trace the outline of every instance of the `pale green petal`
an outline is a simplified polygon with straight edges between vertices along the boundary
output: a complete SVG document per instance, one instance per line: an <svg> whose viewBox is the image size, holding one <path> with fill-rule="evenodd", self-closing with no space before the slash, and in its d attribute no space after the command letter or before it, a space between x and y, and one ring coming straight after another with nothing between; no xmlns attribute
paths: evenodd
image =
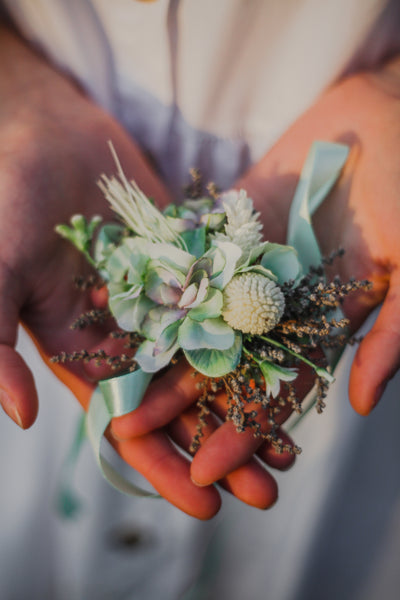
<svg viewBox="0 0 400 600"><path fill-rule="evenodd" d="M211 278L212 286L222 290L233 277L237 263L242 255L242 251L235 243L215 240L214 239L212 248L204 255L213 259L213 274Z"/></svg>
<svg viewBox="0 0 400 600"><path fill-rule="evenodd" d="M204 256L194 263L189 271L188 276L190 283L200 283L201 279L206 277L210 277L213 272L213 261L211 258Z"/></svg>
<svg viewBox="0 0 400 600"><path fill-rule="evenodd" d="M129 284L124 281L120 282L109 282L107 285L109 299L114 301L122 301L131 300L138 297L143 290L143 285L137 284Z"/></svg>
<svg viewBox="0 0 400 600"><path fill-rule="evenodd" d="M153 306L154 307L150 309L145 317L142 326L142 334L149 340L156 341L162 333L164 329L174 322L182 318L186 315L186 311L181 309L172 309L169 307L161 305Z"/></svg>
<svg viewBox="0 0 400 600"><path fill-rule="evenodd" d="M206 348L220 350L226 350L231 347L234 341L235 333L233 329L221 318L207 319L201 322L192 320L190 317L186 317L179 330L178 338L180 346L186 350L195 350L201 348Z"/></svg>
<svg viewBox="0 0 400 600"><path fill-rule="evenodd" d="M182 322L182 319L173 322L166 327L156 341L153 352L153 355L162 354L168 351L171 347L177 343L178 330Z"/></svg>
<svg viewBox="0 0 400 600"><path fill-rule="evenodd" d="M153 269L150 263L145 280L145 291L147 296L159 304L169 304L176 305L179 301L182 295L182 290L180 284L171 272L159 266Z"/></svg>
<svg viewBox="0 0 400 600"><path fill-rule="evenodd" d="M191 350L183 350L187 360L196 370L208 377L221 377L234 370L240 362L242 347L242 338L240 333L235 332L234 342L230 348L222 351L210 349Z"/></svg>
<svg viewBox="0 0 400 600"><path fill-rule="evenodd" d="M226 217L225 213L209 213L201 216L200 222L206 226L208 230L215 230L220 228L225 221Z"/></svg>
<svg viewBox="0 0 400 600"><path fill-rule="evenodd" d="M193 283L187 287L182 295L178 304L179 307L187 307L193 302L196 300L198 292L198 288L197 284Z"/></svg>
<svg viewBox="0 0 400 600"><path fill-rule="evenodd" d="M205 299L206 298L209 286L209 280L206 276L200 282L200 286L196 286L197 288L197 292L196 296L192 302L191 304L186 304L186 308L190 309L198 307Z"/></svg>
<svg viewBox="0 0 400 600"><path fill-rule="evenodd" d="M143 246L143 239L129 237L131 238L124 238L121 243L111 254L107 260L104 267L112 281L121 281L129 271L129 279L131 283L141 283L144 272L149 258L141 252L145 249Z"/></svg>
<svg viewBox="0 0 400 600"><path fill-rule="evenodd" d="M150 373L156 372L168 365L179 347L178 343L174 344L164 353L154 353L156 343L145 340L139 347L136 353L135 358L143 371Z"/></svg>
<svg viewBox="0 0 400 600"><path fill-rule="evenodd" d="M241 267L237 269L235 275L237 274L250 272L251 273L255 273L263 276L275 282L277 282L278 279L274 273L270 270L266 268L259 264L255 264L255 265L245 267Z"/></svg>
<svg viewBox="0 0 400 600"><path fill-rule="evenodd" d="M147 265L147 272L154 270L158 272L165 283L174 286L178 285L183 289L187 283L187 273L183 273L172 265L165 261L161 259L150 259Z"/></svg>
<svg viewBox="0 0 400 600"><path fill-rule="evenodd" d="M167 221L171 228L177 233L181 234L195 228L197 223L189 218L182 218L167 216Z"/></svg>
<svg viewBox="0 0 400 600"><path fill-rule="evenodd" d="M196 257L187 252L176 247L171 244L159 243L156 244L148 243L145 249L151 259L160 259L165 265L168 265L186 275L192 265L195 261Z"/></svg>
<svg viewBox="0 0 400 600"><path fill-rule="evenodd" d="M266 386L266 397L272 396L274 399L279 395L280 389L280 382L283 381L290 382L297 378L297 372L295 369L283 367L267 360L265 360L259 363L259 366L262 372Z"/></svg>
<svg viewBox="0 0 400 600"><path fill-rule="evenodd" d="M222 311L223 303L223 295L221 291L215 288L210 287L208 291L208 294L205 300L198 306L190 310L190 318L199 321L203 321L207 318L216 318L220 316Z"/></svg>
<svg viewBox="0 0 400 600"><path fill-rule="evenodd" d="M259 244L258 244L253 248L251 249L245 262L243 263L242 263L241 267L246 267L253 264L253 263L257 261L257 260L267 249L271 244L268 242L263 242Z"/></svg>
<svg viewBox="0 0 400 600"><path fill-rule="evenodd" d="M142 324L148 312L155 305L152 301L142 294L137 297L131 298L122 294L118 294L109 298L109 307L119 326L126 331L141 331Z"/></svg>

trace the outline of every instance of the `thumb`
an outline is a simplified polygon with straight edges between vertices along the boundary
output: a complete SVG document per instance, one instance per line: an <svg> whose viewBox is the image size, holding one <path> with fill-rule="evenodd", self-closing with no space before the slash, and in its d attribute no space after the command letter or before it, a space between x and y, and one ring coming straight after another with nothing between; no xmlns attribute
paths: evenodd
<svg viewBox="0 0 400 600"><path fill-rule="evenodd" d="M388 291L383 303L379 314L372 328L362 341L355 356L351 369L349 385L349 393L352 406L360 415L368 415L378 402L388 382L400 367L400 271L392 274Z"/></svg>
<svg viewBox="0 0 400 600"><path fill-rule="evenodd" d="M21 356L14 348L16 342L18 322L18 312L15 306L11 306L0 293L3 302L0 306L0 404L9 417L23 429L30 427L35 421L38 410L38 398L33 375Z"/></svg>

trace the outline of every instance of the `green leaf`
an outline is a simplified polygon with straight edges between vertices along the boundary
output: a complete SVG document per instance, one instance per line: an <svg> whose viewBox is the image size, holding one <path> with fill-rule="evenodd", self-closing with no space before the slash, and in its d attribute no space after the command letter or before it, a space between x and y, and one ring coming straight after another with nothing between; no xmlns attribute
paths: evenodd
<svg viewBox="0 0 400 600"><path fill-rule="evenodd" d="M271 270L276 276L280 285L290 280L296 280L301 272L301 265L299 261L297 252L293 247L270 243L261 260L261 265L266 268Z"/></svg>
<svg viewBox="0 0 400 600"><path fill-rule="evenodd" d="M178 206L174 204L169 204L164 210L163 212L164 216L174 218L178 216Z"/></svg>
<svg viewBox="0 0 400 600"><path fill-rule="evenodd" d="M114 250L121 240L123 229L121 225L109 223L101 227L97 236L94 248L94 258L96 263L99 264L106 260Z"/></svg>
<svg viewBox="0 0 400 600"><path fill-rule="evenodd" d="M69 241L81 252L85 255L89 263L93 265L95 264L90 254L90 250L95 229L96 229L102 220L101 216L94 216L89 223L83 215L76 214L70 218L71 227L64 224L58 225L54 228L58 234Z"/></svg>
<svg viewBox="0 0 400 600"><path fill-rule="evenodd" d="M223 351L212 349L188 350L184 350L185 357L191 366L201 373L209 377L221 377L234 370L240 361L242 348L242 337L239 332L235 332L234 342L231 347Z"/></svg>
<svg viewBox="0 0 400 600"><path fill-rule="evenodd" d="M297 378L297 372L295 369L283 367L267 360L265 360L258 363L266 384L266 394L267 398L270 394L273 398L277 397L280 391L280 382L283 381L290 382Z"/></svg>
<svg viewBox="0 0 400 600"><path fill-rule="evenodd" d="M195 321L188 316L184 320L179 330L178 339L180 346L185 350L196 350L202 348L221 350L226 350L231 347L234 342L235 332L222 318L206 319L201 322Z"/></svg>
<svg viewBox="0 0 400 600"><path fill-rule="evenodd" d="M187 247L189 253L197 258L201 257L205 253L206 233L206 227L200 227L195 229L185 231L180 234L185 243Z"/></svg>

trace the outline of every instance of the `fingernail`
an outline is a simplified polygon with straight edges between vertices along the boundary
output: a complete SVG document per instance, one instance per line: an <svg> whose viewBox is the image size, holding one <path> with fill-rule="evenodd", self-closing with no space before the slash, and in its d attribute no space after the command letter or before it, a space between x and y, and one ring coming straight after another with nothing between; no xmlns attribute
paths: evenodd
<svg viewBox="0 0 400 600"><path fill-rule="evenodd" d="M194 477L191 477L191 481L194 482L192 483L198 487L205 487L210 484L205 484L199 483L192 478Z"/></svg>
<svg viewBox="0 0 400 600"><path fill-rule="evenodd" d="M10 397L4 390L0 390L0 403L2 407L5 412L19 427L23 428L22 420L16 408L15 404Z"/></svg>

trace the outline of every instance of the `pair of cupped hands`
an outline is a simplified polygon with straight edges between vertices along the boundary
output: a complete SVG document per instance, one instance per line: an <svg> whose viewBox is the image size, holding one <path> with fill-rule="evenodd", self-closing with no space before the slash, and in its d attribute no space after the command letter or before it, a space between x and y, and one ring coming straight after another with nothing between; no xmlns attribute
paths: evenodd
<svg viewBox="0 0 400 600"><path fill-rule="evenodd" d="M72 285L73 276L90 272L84 258L53 231L56 224L67 223L74 213L113 217L96 183L101 173L114 174L115 167L106 142L112 140L126 174L162 207L172 201L166 188L157 177L133 141L115 120L94 104L70 81L53 69L6 31L0 43L8 48L14 61L0 63L1 97L0 120L0 401L7 414L23 428L31 427L37 415L38 401L33 375L14 349L19 321L28 330L45 361L71 389L86 409L100 373L84 365L63 366L50 363L50 357L60 352L105 347L111 350L111 341L104 327L90 327L80 332L69 328L74 319L94 305L103 304L102 292L82 293ZM331 87L297 120L260 162L243 175L236 186L246 189L262 216L265 240L285 243L289 207L304 159L314 140L339 141L350 145L350 157L336 186L315 216L314 224L323 254L343 246L347 254L334 265L344 281L353 276L374 282L370 293L357 293L345 302L344 309L355 331L374 307L383 302L377 321L359 346L351 371L349 394L354 410L365 416L371 411L400 362L400 74L396 61L375 72L352 75ZM251 432L237 433L232 422L225 422L226 398L222 393L214 400L200 448L191 461L175 447L188 451L197 423L196 399L199 393L190 368L182 361L161 377L153 380L140 407L128 415L113 420L107 436L122 458L145 477L164 498L185 512L201 519L211 518L221 506L220 485L245 503L262 509L270 507L277 499L277 486L271 470L289 468L295 459L291 453L278 453L267 443L254 438ZM298 391L303 396L309 388L306 374L299 379ZM282 430L282 440L290 441Z"/></svg>

